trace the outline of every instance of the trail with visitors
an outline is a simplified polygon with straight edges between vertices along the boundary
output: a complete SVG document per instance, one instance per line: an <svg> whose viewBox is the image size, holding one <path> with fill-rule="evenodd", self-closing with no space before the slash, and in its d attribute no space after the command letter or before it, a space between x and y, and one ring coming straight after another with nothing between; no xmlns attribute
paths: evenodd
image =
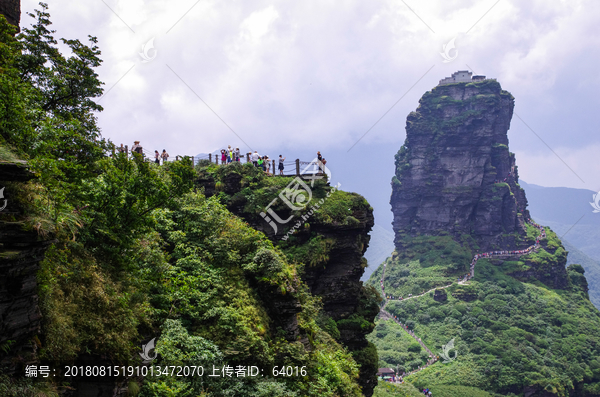
<svg viewBox="0 0 600 397"><path fill-rule="evenodd" d="M380 315L383 318L388 318L393 320L397 323L416 341L428 352L430 358L425 365L419 367L411 372L402 374L402 378L409 375L416 373L428 367L432 364L439 360L439 356L433 354L433 352L422 342L421 338L417 337L414 332L409 329L406 325L399 321L399 319L384 309L391 300L402 301L419 298L438 289L445 289L449 287L454 283L434 288L413 297L412 294L405 298L401 296L399 297L388 296L385 292L385 272L387 263L384 261L380 285L384 302L381 308ZM478 260L484 258L492 258L516 256L519 257L530 253L538 248L540 244L540 240L546 237L546 233L544 227L537 224L533 220L529 219L529 223L535 227L540 231L535 243L527 248L522 250L498 250L475 254L470 265L470 272L461 279L457 280L459 285L465 285L474 275L475 266Z"/></svg>

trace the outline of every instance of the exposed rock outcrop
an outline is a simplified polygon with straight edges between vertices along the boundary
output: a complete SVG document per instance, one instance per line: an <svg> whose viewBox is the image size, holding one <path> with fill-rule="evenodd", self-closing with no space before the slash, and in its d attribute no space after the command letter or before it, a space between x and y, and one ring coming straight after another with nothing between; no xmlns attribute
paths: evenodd
<svg viewBox="0 0 600 397"><path fill-rule="evenodd" d="M470 235L480 252L502 247L524 247L528 244L524 239L526 232L524 223L529 217L525 195L518 183L518 174L514 154L509 152L507 135L514 106L514 98L493 79L477 83L461 83L439 86L423 95L417 110L409 114L406 125L406 141L396 156L396 174L392 182L391 204L394 217L393 227L396 234L395 244L398 251L402 252L404 236L437 235L444 231L452 233L456 237Z"/></svg>
<svg viewBox="0 0 600 397"><path fill-rule="evenodd" d="M21 11L20 4L20 0L2 0L0 3L0 14L4 15L9 23L15 26L19 27Z"/></svg>
<svg viewBox="0 0 600 397"><path fill-rule="evenodd" d="M567 259L567 253L563 247L550 247L546 241L542 241L541 244L542 249L552 255L551 259L539 259L535 261L526 258L525 263L527 270L523 270L510 273L510 275L522 281L534 280L538 280L553 289L565 289L569 288L569 280L566 267ZM586 287L587 289L587 281L583 278Z"/></svg>
<svg viewBox="0 0 600 397"><path fill-rule="evenodd" d="M36 273L45 251L50 242L40 239L36 232L23 230L22 216L17 197L18 182L24 182L34 177L24 162L0 162L0 189L4 188L3 193L5 199L0 199L0 207L6 205L0 215L0 365L6 373L13 373L23 365L33 360L36 347L35 338L40 330L41 315L38 304Z"/></svg>
<svg viewBox="0 0 600 397"><path fill-rule="evenodd" d="M565 270L567 253L555 233L547 228L540 232L540 226L531 222L524 190L518 185L518 173L514 154L509 151L507 134L514 108L514 98L494 80L441 85L424 94L416 111L409 114L406 125L406 141L396 156L396 173L392 180L392 206L396 251L407 260L416 260L424 268L432 265L430 252L438 259L439 275L444 276L471 264L474 277L472 282L452 284L447 290L453 299L447 300L446 292L439 289L434 292L433 299L454 310L465 332L461 335L470 345L474 336L473 325L458 308L467 306L459 300L476 307L478 301L492 302L490 289L484 287L488 282L499 290L506 288L504 294L510 296L522 286L516 280L538 286L543 283L546 289L563 289L559 294L577 294L573 302L583 295L587 298L587 284L582 266L577 265ZM556 389L548 387L545 381L516 387L497 387L497 391L528 396L559 395ZM503 304L501 299L483 318L476 331L483 336L486 327L496 331L518 328L491 319ZM448 235L469 254L446 257L444 250L453 251L446 241ZM583 391L584 383L577 379L576 390L569 390L569 395L591 395ZM545 318L546 324L563 325L560 315L553 319L550 310ZM476 253L486 253L483 263L470 261ZM591 306L590 302L581 301L584 312ZM546 329L541 326L537 336L547 333ZM509 315L517 317L525 314L514 311ZM436 242L442 248L438 253L434 251ZM475 354L484 354L476 349L469 350ZM522 252L527 246L533 249ZM498 350L495 355L503 357Z"/></svg>
<svg viewBox="0 0 600 397"><path fill-rule="evenodd" d="M447 294L445 290L443 289L436 289L434 292L434 294L433 299L438 302L445 302L447 299Z"/></svg>
<svg viewBox="0 0 600 397"><path fill-rule="evenodd" d="M301 227L294 235L294 245L300 246L316 236L320 236L328 245L327 259L314 266L306 265L302 277L313 294L321 297L325 313L335 321L340 332L340 341L352 351L358 361L376 355L376 349L366 341L366 335L372 331L375 317L379 311L378 305L372 306L366 297L370 292L365 288L360 280L366 264L363 257L370 239L369 233L374 224L372 209L367 204L367 208L352 208L352 222L347 224L323 223L311 218L309 228ZM217 180L211 175L202 172L195 185L203 188L205 195L210 196L223 192L231 196L227 205L230 211L243 219L255 229L261 231L274 242L280 241L283 230L277 232L262 218L244 209L249 199L241 193L242 187L240 174L230 173ZM362 365L359 382L366 396L371 396L377 383L375 358L375 365L372 369ZM280 320L282 326L290 336L295 335L294 324ZM281 212L280 216L285 219L290 214ZM277 197L278 192L275 188L272 196Z"/></svg>

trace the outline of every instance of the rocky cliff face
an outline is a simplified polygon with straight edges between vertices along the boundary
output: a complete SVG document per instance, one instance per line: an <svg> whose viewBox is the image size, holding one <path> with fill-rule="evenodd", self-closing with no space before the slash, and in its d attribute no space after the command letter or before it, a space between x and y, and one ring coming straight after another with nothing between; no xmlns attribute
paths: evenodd
<svg viewBox="0 0 600 397"><path fill-rule="evenodd" d="M392 182L391 206L394 217L393 227L396 234L395 244L398 251L402 251L406 236L437 235L442 231L449 232L455 237L470 234L478 250L484 251L496 248L519 247L528 245L523 239L526 233L524 223L529 217L525 195L518 183L518 174L514 154L509 152L507 135L514 107L514 99L511 94L501 89L500 84L493 80L474 83L461 83L439 86L424 94L416 111L409 114L406 125L406 141L396 156L396 174Z"/></svg>
<svg viewBox="0 0 600 397"><path fill-rule="evenodd" d="M19 220L23 215L17 199L17 191L19 184L33 178L33 174L29 172L24 162L0 162L0 187L3 191L4 198L0 200L0 207L6 206L0 213L0 366L6 373L13 373L21 366L35 359L34 354L37 347L35 339L40 330L41 314L38 305L36 274L49 242L38 239L37 233L23 230L23 224Z"/></svg>
<svg viewBox="0 0 600 397"><path fill-rule="evenodd" d="M21 12L20 7L20 0L2 0L0 3L0 14L4 15L9 23L15 26L19 27L20 17Z"/></svg>
<svg viewBox="0 0 600 397"><path fill-rule="evenodd" d="M400 319L413 322L420 338L431 343L456 339L462 362L460 368L472 368L470 374L462 378L457 370L432 368L411 376L409 382L470 385L472 372L481 375L480 383L472 386L499 393L532 396L597 396L599 388L590 384L600 378L572 376L562 368L555 374L544 372L530 379L525 368L514 356L526 350L515 343L517 333L528 334L521 341L532 344L532 355L522 359L524 364L537 354L540 361L530 367L533 371L554 366L548 360L547 351L570 366L593 366L591 357L558 352L558 345L571 347L582 334L579 330L587 312L591 321L586 336L597 330L598 313L589 300L583 266L574 264L565 270L567 254L557 235L547 227L541 235L539 228L530 224L525 194L519 185L515 156L509 152L507 136L515 100L493 80L440 85L424 94L417 109L408 116L406 126L406 141L396 156L396 173L392 180L392 205L396 252L387 264L384 283L386 293L405 297L433 287L449 286L445 291L437 290L432 295L435 304L426 301L428 294L408 303L396 300L385 308ZM467 272L474 254L498 250L517 250L534 245L539 237L539 244L526 253L487 257L475 263L471 280L461 285L455 282ZM553 327L561 334L546 345L543 341ZM379 269L369 282L378 286L383 271ZM573 323L573 333L561 332L567 329L567 318ZM404 358L399 355L388 359L406 365ZM530 327L540 318L539 328ZM562 306L559 310L553 304L560 301ZM491 370L492 357L497 369ZM559 379L550 387L551 379ZM514 371L509 380L508 371Z"/></svg>
<svg viewBox="0 0 600 397"><path fill-rule="evenodd" d="M352 223L321 222L311 217L309 227L301 227L294 235L294 242L287 245L300 246L307 245L310 240L318 235L327 246L327 257L315 265L305 267L302 277L314 295L321 297L325 313L336 322L340 335L338 340L352 351L358 362L373 361L373 366L361 365L360 382L365 396L371 396L377 382L376 349L366 341L366 335L372 331L375 317L380 309L366 296L370 293L362 284L360 280L364 272L365 263L362 256L368 247L369 233L374 224L372 208L368 207L350 208ZM255 229L263 232L275 243L280 243L283 230L274 231L264 219L256 214L247 210L248 201L253 198L242 193L244 188L241 174L233 172L220 177L201 172L196 184L203 189L207 197L222 192L228 196L227 205L229 210L246 221ZM289 311L284 311L274 317L280 318L281 324L293 338L297 333ZM291 214L279 211L280 216L285 219ZM272 197L277 196L279 190L272 188ZM286 306L293 306L290 301Z"/></svg>

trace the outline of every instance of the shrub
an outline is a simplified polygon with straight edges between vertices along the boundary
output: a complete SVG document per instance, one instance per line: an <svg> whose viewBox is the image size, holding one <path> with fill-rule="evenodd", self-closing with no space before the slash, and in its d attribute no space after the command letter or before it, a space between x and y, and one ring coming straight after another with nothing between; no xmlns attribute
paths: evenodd
<svg viewBox="0 0 600 397"><path fill-rule="evenodd" d="M416 342L412 343L411 343L408 348L408 351L418 353L420 352L422 348L420 344Z"/></svg>

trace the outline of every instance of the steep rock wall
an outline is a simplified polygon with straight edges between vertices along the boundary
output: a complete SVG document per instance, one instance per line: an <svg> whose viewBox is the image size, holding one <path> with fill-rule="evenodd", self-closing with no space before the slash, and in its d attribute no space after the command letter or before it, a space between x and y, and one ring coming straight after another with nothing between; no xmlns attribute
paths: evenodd
<svg viewBox="0 0 600 397"><path fill-rule="evenodd" d="M374 224L372 208L352 208L352 217L357 221L350 224L339 224L317 221L311 217L309 229L302 227L294 235L294 245L302 246L315 234L330 242L328 258L315 266L306 265L302 278L310 288L312 294L321 297L324 311L327 315L337 322L340 335L339 341L355 353L356 361L369 361L376 352L375 348L367 342L366 337L373 329L375 317L379 310L378 306L371 305L366 297L369 293L360 281L366 264L362 256L367 249L370 237L369 233ZM244 188L241 183L242 177L236 173L230 173L217 181L213 175L201 172L195 184L204 190L205 195L211 196L222 192L232 197L227 201L227 206L230 211L243 219L253 228L262 232L277 244L281 239L283 230L274 231L265 220L256 214L245 210L248 199L240 193ZM376 367L372 368L362 365L359 382L365 396L370 397L377 382ZM284 318L280 318L281 325L288 331L288 335L294 335L294 325ZM280 212L281 218L287 218L289 213ZM273 191L273 197L277 196L278 191Z"/></svg>
<svg viewBox="0 0 600 397"><path fill-rule="evenodd" d="M0 206L7 205L0 213L0 348L0 366L8 373L13 373L29 362L35 359L36 344L34 339L40 330L41 315L38 304L36 273L45 251L51 241L40 239L35 232L23 230L22 210L19 206L17 198L18 183L32 179L34 175L28 171L27 166L24 162L0 162L0 189L4 188L3 192L4 200L0 199Z"/></svg>
<svg viewBox="0 0 600 397"><path fill-rule="evenodd" d="M526 246L526 241L519 241L519 236L525 236L524 221L529 218L525 194L518 184L518 174L514 154L509 152L507 135L514 106L514 99L510 93L503 91L496 81L491 80L479 83L461 83L439 86L424 94L416 111L409 114L406 124L406 141L396 156L396 172L392 182L391 206L394 215L393 228L396 234L395 242L397 250L402 251L404 236L437 235L442 231L448 231L456 237L470 235L478 249L483 251L495 248Z"/></svg>
<svg viewBox="0 0 600 397"><path fill-rule="evenodd" d="M20 6L20 0L2 0L0 3L0 14L4 15L9 23L15 26L19 27L21 11Z"/></svg>

